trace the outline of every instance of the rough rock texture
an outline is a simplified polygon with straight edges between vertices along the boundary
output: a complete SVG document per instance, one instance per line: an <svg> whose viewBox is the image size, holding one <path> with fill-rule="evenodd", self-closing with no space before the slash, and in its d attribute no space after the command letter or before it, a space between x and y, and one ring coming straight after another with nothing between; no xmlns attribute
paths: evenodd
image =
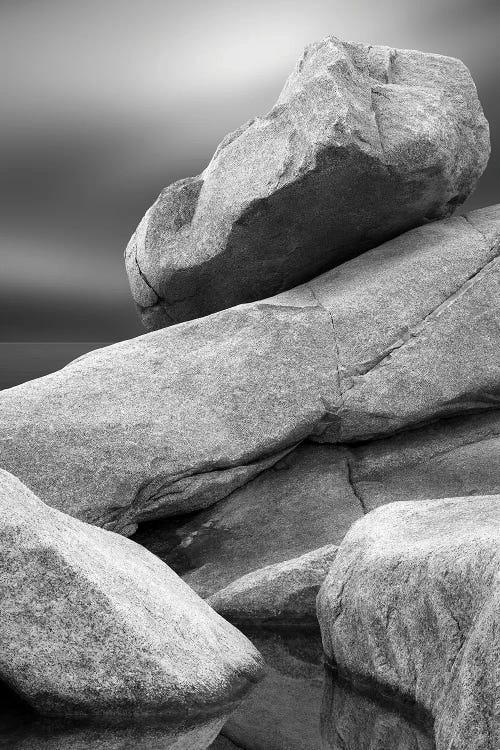
<svg viewBox="0 0 500 750"><path fill-rule="evenodd" d="M307 553L319 546L339 544L354 521L362 516L362 508L345 478L346 466L334 460L336 450L329 446L306 443L255 479L209 509L183 518L166 519L141 525L134 539L165 561L201 596L206 598L245 575L265 566L279 564Z"/></svg>
<svg viewBox="0 0 500 750"><path fill-rule="evenodd" d="M301 556L320 545L339 545L351 525L367 511L389 502L466 495L500 494L500 411L494 410L439 421L425 427L364 444L337 446L305 442L277 463L212 507L199 513L179 518L156 521L141 525L134 539L160 557L202 596L206 597L260 568Z"/></svg>
<svg viewBox="0 0 500 750"><path fill-rule="evenodd" d="M164 189L140 224L125 253L132 292L147 328L152 329L203 316L240 303L260 299L284 291L418 224L448 216L470 193L484 169L489 155L488 130L469 71L460 61L439 55L343 42L331 37L308 47L289 78L274 108L264 117L255 118L225 138L202 175L182 180Z"/></svg>
<svg viewBox="0 0 500 750"><path fill-rule="evenodd" d="M344 682L333 678L327 674L321 713L321 735L322 739L321 750L435 750L432 730L423 722L417 721L410 711L404 711L402 706L389 703L355 691Z"/></svg>
<svg viewBox="0 0 500 750"><path fill-rule="evenodd" d="M343 672L366 679L421 705L434 716L437 750L494 750L500 746L500 524L500 496L483 496L392 504L379 508L354 525L342 544L318 597L318 614L326 653Z"/></svg>
<svg viewBox="0 0 500 750"><path fill-rule="evenodd" d="M499 405L500 279L500 206L415 229L290 292L89 353L55 374L0 393L0 464L26 482L44 501L92 523L131 534L137 521L188 512L211 505L271 466L306 437L337 444L382 437L444 417L493 409Z"/></svg>
<svg viewBox="0 0 500 750"><path fill-rule="evenodd" d="M240 578L207 599L208 603L227 620L234 623L272 623L275 627L280 623L287 627L294 625L317 626L316 609L316 598L320 587L328 572L337 552L337 545L327 545L296 558L262 568Z"/></svg>
<svg viewBox="0 0 500 750"><path fill-rule="evenodd" d="M0 627L0 677L42 714L84 716L162 716L183 723L190 717L226 714L262 675L262 662L259 653L243 635L222 619L164 564L137 544L120 536L83 523L43 504L12 475L0 470L0 552L2 617Z"/></svg>

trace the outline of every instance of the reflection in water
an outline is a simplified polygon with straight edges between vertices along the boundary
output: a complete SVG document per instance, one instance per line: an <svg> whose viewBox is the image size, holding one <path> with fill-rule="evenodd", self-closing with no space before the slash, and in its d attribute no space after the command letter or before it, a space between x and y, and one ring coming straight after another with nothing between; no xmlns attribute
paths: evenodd
<svg viewBox="0 0 500 750"><path fill-rule="evenodd" d="M269 673L230 717L223 730L224 735L246 750L434 750L434 743L429 732L396 707L355 691L323 665L323 656L319 631L271 631L245 629L245 633L262 653L268 665Z"/></svg>
<svg viewBox="0 0 500 750"><path fill-rule="evenodd" d="M211 719L208 723L173 728L159 722L154 723L114 724L92 724L85 722L54 720L40 717L13 693L2 686L0 690L0 748L12 750L205 750L217 735L227 716Z"/></svg>
<svg viewBox="0 0 500 750"><path fill-rule="evenodd" d="M327 668L325 672L325 686L321 716L322 750L434 750L435 746L430 732L423 727L414 723L409 715L405 716L395 707L355 691L341 680L336 679Z"/></svg>
<svg viewBox="0 0 500 750"><path fill-rule="evenodd" d="M173 728L160 722L111 725L101 725L40 718L11 691L0 686L0 748L12 750L206 750L214 740L213 750L233 750L238 747L247 750L435 750L431 734L413 720L408 710L355 691L324 666L319 630L272 630L246 628L245 633L262 653L268 665L268 673L230 717L224 716L203 724ZM225 720L222 737L215 739Z"/></svg>
<svg viewBox="0 0 500 750"><path fill-rule="evenodd" d="M324 674L322 646L319 631L278 633L264 630L252 631L245 629L245 634L262 654L267 664L268 673L231 716L224 728L224 734L246 750L316 750L321 747L320 728L320 712L322 699Z"/></svg>

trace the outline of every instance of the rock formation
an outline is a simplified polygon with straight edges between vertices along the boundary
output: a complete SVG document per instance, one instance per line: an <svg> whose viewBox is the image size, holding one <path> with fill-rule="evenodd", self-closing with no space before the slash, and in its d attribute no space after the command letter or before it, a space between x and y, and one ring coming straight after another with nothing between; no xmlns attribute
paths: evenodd
<svg viewBox="0 0 500 750"><path fill-rule="evenodd" d="M315 607L316 597L336 555L337 549L336 545L328 545L307 553L298 558L267 566L240 578L207 599L208 603L228 621L236 624L251 623L255 625L270 623L274 626L282 625L289 628L295 626L317 626Z"/></svg>
<svg viewBox="0 0 500 750"><path fill-rule="evenodd" d="M208 718L229 713L262 674L262 661L257 651L243 635L222 619L161 561L131 540L86 524L45 505L9 473L0 470L0 537L2 618L0 628L0 677L41 714L100 718L104 716L132 718L154 716L182 724L191 717Z"/></svg>
<svg viewBox="0 0 500 750"><path fill-rule="evenodd" d="M46 502L84 520L129 534L137 522L209 507L269 467L307 437L334 444L378 438L442 418L498 408L500 387L499 270L500 206L419 227L295 289L274 298L226 310L212 316L156 332L85 355L57 373L0 393L0 460L3 467L15 474Z"/></svg>
<svg viewBox="0 0 500 750"><path fill-rule="evenodd" d="M132 292L146 327L152 329L207 315L225 308L271 296L291 288L421 223L446 217L469 196L484 169L489 155L489 131L469 71L460 61L439 55L342 42L332 36L306 48L269 115L255 118L224 138L203 174L167 186L144 217L126 249L126 264Z"/></svg>
<svg viewBox="0 0 500 750"><path fill-rule="evenodd" d="M355 524L345 538L318 597L318 614L326 654L343 673L364 679L423 707L434 716L437 750L492 750L500 745L500 647L498 636L500 619L500 496L485 496L389 504L377 509Z"/></svg>

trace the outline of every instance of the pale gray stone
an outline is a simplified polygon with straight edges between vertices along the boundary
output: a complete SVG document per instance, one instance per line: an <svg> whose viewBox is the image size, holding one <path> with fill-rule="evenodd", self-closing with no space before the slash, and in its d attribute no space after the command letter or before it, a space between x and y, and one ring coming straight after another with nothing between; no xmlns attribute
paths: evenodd
<svg viewBox="0 0 500 750"><path fill-rule="evenodd" d="M316 597L335 557L337 550L337 545L327 545L296 558L264 567L243 576L208 598L207 602L227 620L233 623L271 624L275 627L281 625L288 627L296 625L303 626L316 626Z"/></svg>
<svg viewBox="0 0 500 750"><path fill-rule="evenodd" d="M203 174L167 186L142 220L125 253L132 293L147 328L152 329L205 315L239 304L274 295L309 279L414 226L450 215L469 195L485 167L490 151L488 129L469 70L458 60L434 54L349 43L330 37L308 47L287 81L274 107L265 117L257 117L224 138Z"/></svg>
<svg viewBox="0 0 500 750"><path fill-rule="evenodd" d="M335 444L379 438L437 420L498 408L500 396L500 272L500 206L419 227L291 291L263 301L237 307L89 353L57 373L0 393L0 461L45 501L84 520L129 534L140 521L207 508L276 463L306 437Z"/></svg>
<svg viewBox="0 0 500 750"><path fill-rule="evenodd" d="M500 495L397 503L378 508L354 525L341 544L336 558L318 596L318 615L326 654L344 673L365 679L420 705L434 716L437 750L495 750L500 744L500 646L498 635L500 622Z"/></svg>
<svg viewBox="0 0 500 750"><path fill-rule="evenodd" d="M141 526L134 538L164 560L203 597L207 597L249 575L265 566L278 566L284 561L304 555L319 545L339 545L352 524L366 512L389 502L466 495L500 494L500 412L496 410L438 421L430 425L387 438L362 444L338 446L305 442L272 467L207 510L187 517L150 522Z"/></svg>
<svg viewBox="0 0 500 750"><path fill-rule="evenodd" d="M226 716L262 675L264 667L259 653L241 633L219 616L159 559L129 539L78 521L44 504L14 477L2 470L0 474L0 539L2 616L0 626L0 677L42 714L85 717L122 716L128 718L163 715L167 721L183 724L195 716L204 724L208 717Z"/></svg>

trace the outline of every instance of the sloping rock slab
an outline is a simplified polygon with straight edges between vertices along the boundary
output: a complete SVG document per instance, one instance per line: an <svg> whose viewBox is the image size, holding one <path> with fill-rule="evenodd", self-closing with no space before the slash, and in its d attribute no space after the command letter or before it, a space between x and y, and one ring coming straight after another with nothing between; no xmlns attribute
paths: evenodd
<svg viewBox="0 0 500 750"><path fill-rule="evenodd" d="M500 402L500 248L500 210L499 206L417 228L294 290L264 301L238 307L93 352L54 374L0 393L0 462L48 503L87 521L130 535L137 522L209 507L275 463L306 437L332 443L357 442L393 434L445 417L496 409Z"/></svg>
<svg viewBox="0 0 500 750"><path fill-rule="evenodd" d="M197 177L183 179L164 189L139 226L126 249L126 264L132 292L146 327L152 329L199 317L227 308L280 293L414 226L450 215L469 195L485 167L489 154L488 128L468 69L458 60L434 54L349 43L330 37L308 47L287 81L275 107L264 117L257 117L224 138L205 171Z"/></svg>
<svg viewBox="0 0 500 750"><path fill-rule="evenodd" d="M98 717L106 715L132 717L158 715L180 724L192 716L225 715L262 675L262 660L254 647L242 634L222 619L161 561L135 543L120 536L83 523L43 504L12 475L0 470L0 541L2 617L0 627L0 677L42 714Z"/></svg>
<svg viewBox="0 0 500 750"><path fill-rule="evenodd" d="M390 502L467 495L500 494L500 412L496 410L438 421L428 426L391 437L363 444L337 446L305 442L276 464L211 508L196 514L142 524L133 538L164 560L202 596L207 597L243 578L250 582L254 571L269 565L279 572L281 563L306 554L318 545L339 545L352 524L366 512Z"/></svg>
<svg viewBox="0 0 500 750"><path fill-rule="evenodd" d="M318 614L326 653L344 673L366 680L418 704L434 715L437 750L492 750L500 745L500 643L498 636L500 625L500 499L499 495L392 504L379 508L354 525L342 544L318 597Z"/></svg>
<svg viewBox="0 0 500 750"><path fill-rule="evenodd" d="M280 624L286 627L296 625L317 627L316 608L316 598L320 587L328 572L337 552L337 545L328 545L307 553L297 558L265 567L243 576L208 598L208 603L228 621L235 623L271 624L275 627Z"/></svg>

